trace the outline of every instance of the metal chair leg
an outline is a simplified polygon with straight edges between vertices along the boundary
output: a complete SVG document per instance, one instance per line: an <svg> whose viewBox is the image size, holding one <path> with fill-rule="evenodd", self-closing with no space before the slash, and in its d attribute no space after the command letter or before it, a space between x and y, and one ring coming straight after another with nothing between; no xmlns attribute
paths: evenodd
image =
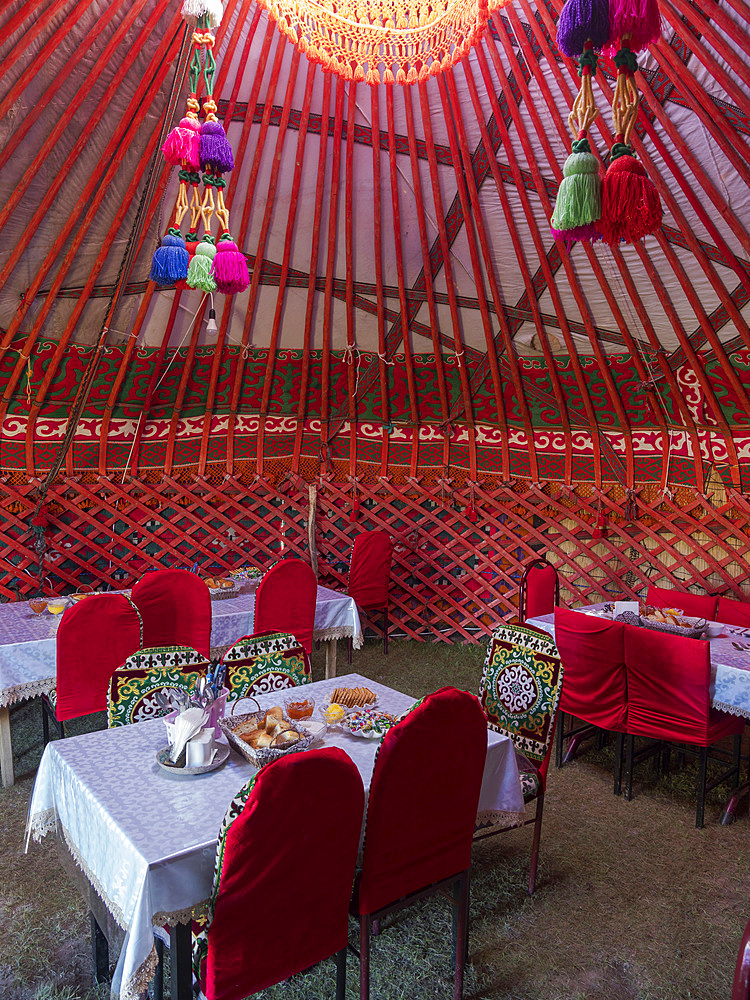
<svg viewBox="0 0 750 1000"><path fill-rule="evenodd" d="M346 970L347 948L346 946L336 954L336 1000L345 1000L346 986Z"/></svg>
<svg viewBox="0 0 750 1000"><path fill-rule="evenodd" d="M170 988L172 1000L192 1000L192 963L191 959L192 945L192 925L176 923L170 926Z"/></svg>
<svg viewBox="0 0 750 1000"><path fill-rule="evenodd" d="M384 613L384 623L383 630L384 634L383 638L384 646L384 655L388 655L388 632L389 622L388 609L386 606Z"/></svg>
<svg viewBox="0 0 750 1000"><path fill-rule="evenodd" d="M43 732L43 744L45 748L50 741L49 728L49 724L46 701L43 697L41 701Z"/></svg>
<svg viewBox="0 0 750 1000"><path fill-rule="evenodd" d="M369 950L370 942L369 938L370 924L370 916L366 914L361 914L359 918L360 922L360 1000L369 1000Z"/></svg>
<svg viewBox="0 0 750 1000"><path fill-rule="evenodd" d="M565 713L558 711L556 742L556 766L559 770L563 765L564 732L565 728Z"/></svg>
<svg viewBox="0 0 750 1000"><path fill-rule="evenodd" d="M622 791L622 760L625 735L622 733L617 733L615 743L614 780L614 795L621 795Z"/></svg>
<svg viewBox="0 0 750 1000"><path fill-rule="evenodd" d="M634 735L626 735L626 754L625 777L625 799L628 801L632 800L632 787L633 765Z"/></svg>
<svg viewBox="0 0 750 1000"><path fill-rule="evenodd" d="M544 800L544 794L543 792L537 797L536 804L536 811L531 852L531 858L528 894L532 895L535 889L536 875L537 871L541 831Z"/></svg>
<svg viewBox="0 0 750 1000"><path fill-rule="evenodd" d="M705 794L706 776L708 756L708 747L701 747L699 751L698 760L698 771L696 791L697 802L696 803L696 828L702 828L704 824Z"/></svg>
<svg viewBox="0 0 750 1000"><path fill-rule="evenodd" d="M347 659L348 665L352 665L352 657L353 641L351 636L347 639L348 649L348 655Z"/></svg>

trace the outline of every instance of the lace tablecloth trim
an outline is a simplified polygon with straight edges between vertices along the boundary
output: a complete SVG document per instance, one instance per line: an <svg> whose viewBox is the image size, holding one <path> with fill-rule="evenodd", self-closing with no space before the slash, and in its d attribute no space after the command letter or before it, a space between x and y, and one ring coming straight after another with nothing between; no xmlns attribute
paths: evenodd
<svg viewBox="0 0 750 1000"><path fill-rule="evenodd" d="M713 708L730 714L739 717L750 718L750 711L725 703L716 701L712 701L711 706Z"/></svg>
<svg viewBox="0 0 750 1000"><path fill-rule="evenodd" d="M22 684L3 689L0 693L0 708L6 707L18 702L30 699L43 694L50 695L55 692L56 686L56 679L52 677Z"/></svg>
<svg viewBox="0 0 750 1000"><path fill-rule="evenodd" d="M147 992L148 987L154 976L158 963L158 957L155 945L153 945L147 958L132 977L120 987L120 1000L139 1000Z"/></svg>
<svg viewBox="0 0 750 1000"><path fill-rule="evenodd" d="M65 827L61 823L60 826L64 839L71 856L116 922L122 929L127 930L128 925L120 908L110 900L99 881L89 868Z"/></svg>
<svg viewBox="0 0 750 1000"><path fill-rule="evenodd" d="M57 826L57 810L53 807L36 814L33 818L29 819L27 830L26 844L28 848L29 837L33 838L34 841L39 842L48 834L55 831Z"/></svg>
<svg viewBox="0 0 750 1000"><path fill-rule="evenodd" d="M157 927L162 927L175 924L188 924L195 920L208 915L209 909L209 898L191 907L176 911L171 911L167 912L161 911L156 913L152 919L152 924Z"/></svg>
<svg viewBox="0 0 750 1000"><path fill-rule="evenodd" d="M313 635L314 640L323 642L331 640L335 640L352 637L353 641L353 648L360 649L363 644L363 635L360 633L355 635L351 626L339 626L315 631Z"/></svg>
<svg viewBox="0 0 750 1000"><path fill-rule="evenodd" d="M525 812L519 812L488 810L482 810L477 816L475 827L475 835L486 833L492 828L504 829L521 826L525 823L526 816Z"/></svg>

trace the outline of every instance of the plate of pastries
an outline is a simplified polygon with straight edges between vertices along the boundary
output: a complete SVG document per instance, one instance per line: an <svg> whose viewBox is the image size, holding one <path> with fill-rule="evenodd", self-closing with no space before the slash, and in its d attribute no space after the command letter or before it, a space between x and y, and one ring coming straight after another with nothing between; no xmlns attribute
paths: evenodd
<svg viewBox="0 0 750 1000"><path fill-rule="evenodd" d="M243 757L259 766L288 753L308 749L317 737L318 733L310 733L300 725L296 725L286 717L281 706L275 706L265 712L260 711L221 719L220 725L229 742Z"/></svg>
<svg viewBox="0 0 750 1000"><path fill-rule="evenodd" d="M235 596L239 592L240 586L239 582L227 577L213 576L203 577L205 583L209 590L210 595L213 600L226 598Z"/></svg>

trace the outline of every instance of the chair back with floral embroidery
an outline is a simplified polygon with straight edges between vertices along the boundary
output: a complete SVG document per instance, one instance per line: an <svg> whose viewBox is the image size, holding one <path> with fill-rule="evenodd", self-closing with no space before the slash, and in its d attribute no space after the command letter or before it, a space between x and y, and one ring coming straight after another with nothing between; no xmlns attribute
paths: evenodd
<svg viewBox="0 0 750 1000"><path fill-rule="evenodd" d="M56 646L57 680L56 717L60 722L105 710L107 703L107 691L111 675L127 656L136 651L142 645L142 626L138 609L129 598L119 594L94 594L65 610L57 630Z"/></svg>
<svg viewBox="0 0 750 1000"><path fill-rule="evenodd" d="M148 648L178 644L189 646L196 649L208 658L210 654L210 643L212 616L210 592L204 581L195 573L181 569L166 569L147 572L133 587L132 596L142 615L144 626L143 645Z"/></svg>
<svg viewBox="0 0 750 1000"><path fill-rule="evenodd" d="M309 683L313 680L307 652L292 634L277 632L264 632L242 637L227 650L220 661L226 668L225 686L230 690L230 699L248 697Z"/></svg>
<svg viewBox="0 0 750 1000"><path fill-rule="evenodd" d="M525 625L502 625L496 629L489 643L480 684L479 698L491 728L510 737L516 750L538 767L543 783L546 777L555 719L562 686L563 670L555 642L547 633Z"/></svg>
<svg viewBox="0 0 750 1000"><path fill-rule="evenodd" d="M202 675L206 673L209 663L203 655L193 648L185 646L168 646L142 649L130 656L113 674L110 681L107 709L109 727L131 724L166 714L162 699L172 708L178 708L170 694L175 690L193 691Z"/></svg>
<svg viewBox="0 0 750 1000"><path fill-rule="evenodd" d="M339 748L327 747L279 759L260 770L231 802L219 834L213 887L206 928L194 938L193 957L195 979L207 1000L239 1000L286 979L347 947L348 913L362 823L365 798L361 775L348 755Z"/></svg>

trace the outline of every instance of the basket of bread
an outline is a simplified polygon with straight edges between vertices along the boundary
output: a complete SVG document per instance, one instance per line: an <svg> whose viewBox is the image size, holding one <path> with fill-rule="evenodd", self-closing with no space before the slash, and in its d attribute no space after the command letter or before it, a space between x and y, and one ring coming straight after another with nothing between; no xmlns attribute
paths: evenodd
<svg viewBox="0 0 750 1000"><path fill-rule="evenodd" d="M209 590L210 596L212 600L218 600L225 599L237 596L240 590L241 583L228 577L211 576L203 578Z"/></svg>
<svg viewBox="0 0 750 1000"><path fill-rule="evenodd" d="M257 711L224 718L220 720L220 726L231 746L246 759L259 768L287 754L308 749L320 736L319 732L310 733L301 725L296 725L285 716L283 709L278 705L264 712L259 707Z"/></svg>
<svg viewBox="0 0 750 1000"><path fill-rule="evenodd" d="M704 635L707 623L705 619L684 616L682 610L678 608L663 608L646 605L640 605L638 617L630 612L617 616L617 620L622 620L630 624L634 624L654 630L690 638L700 638Z"/></svg>

